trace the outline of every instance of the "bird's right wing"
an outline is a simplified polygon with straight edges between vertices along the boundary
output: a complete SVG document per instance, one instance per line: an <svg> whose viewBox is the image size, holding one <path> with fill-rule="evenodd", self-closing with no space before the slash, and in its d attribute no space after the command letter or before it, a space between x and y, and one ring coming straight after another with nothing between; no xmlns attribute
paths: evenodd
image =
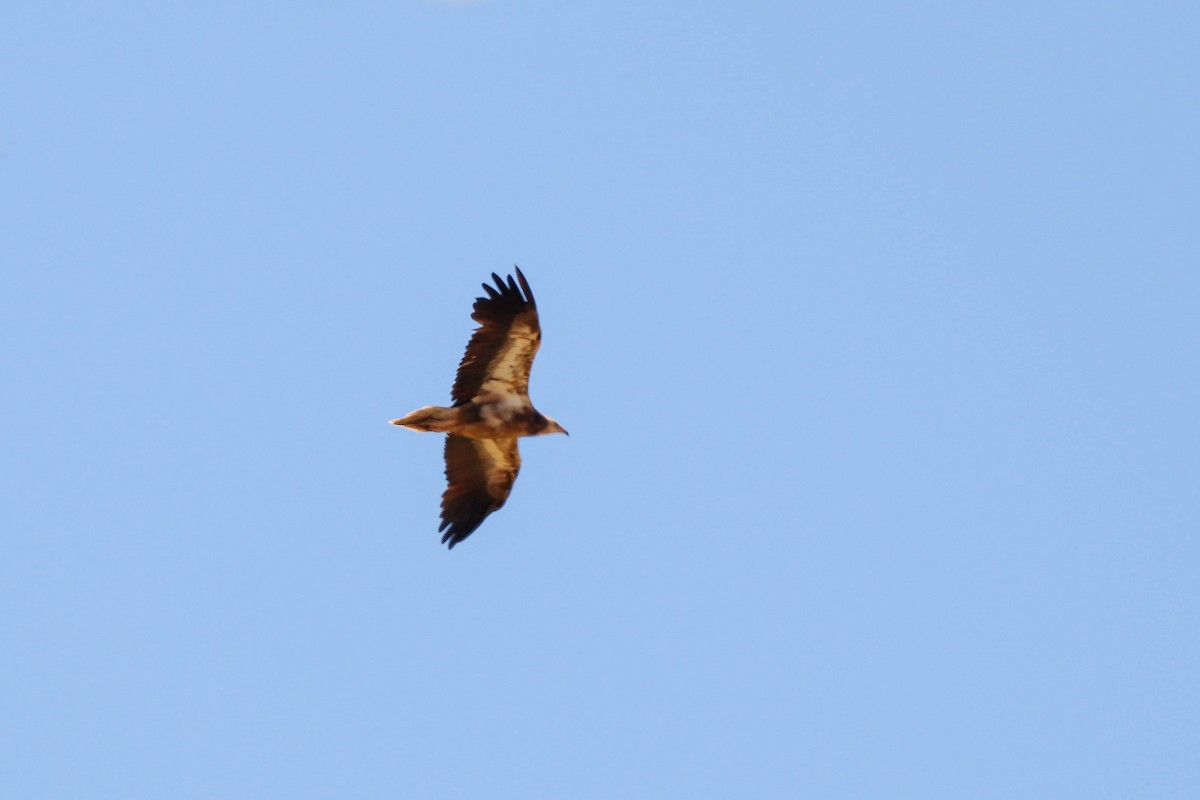
<svg viewBox="0 0 1200 800"><path fill-rule="evenodd" d="M521 271L516 268L519 285L510 275L506 282L493 272L496 287L482 284L488 296L477 298L473 308L472 318L481 324L472 335L460 364L451 394L454 405L464 404L481 393L490 394L527 396L529 375L533 360L540 346L541 336L536 305L531 291Z"/></svg>

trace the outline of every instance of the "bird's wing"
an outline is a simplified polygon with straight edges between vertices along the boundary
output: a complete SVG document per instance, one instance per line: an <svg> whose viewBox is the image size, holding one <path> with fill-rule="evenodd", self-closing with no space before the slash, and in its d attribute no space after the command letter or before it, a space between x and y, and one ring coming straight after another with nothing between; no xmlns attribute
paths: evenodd
<svg viewBox="0 0 1200 800"><path fill-rule="evenodd" d="M530 368L540 345L541 335L536 306L532 293L521 271L516 268L518 284L510 275L506 282L493 272L496 288L488 284L482 284L488 296L476 299L471 317L481 324L473 333L459 367L451 393L454 405L460 405L481 394L516 395L527 396Z"/></svg>
<svg viewBox="0 0 1200 800"><path fill-rule="evenodd" d="M503 506L511 491L520 467L520 457L516 438L500 439L474 439L451 433L447 435L445 449L447 488L443 495L440 531L445 531L442 541L452 548L476 530L486 517Z"/></svg>

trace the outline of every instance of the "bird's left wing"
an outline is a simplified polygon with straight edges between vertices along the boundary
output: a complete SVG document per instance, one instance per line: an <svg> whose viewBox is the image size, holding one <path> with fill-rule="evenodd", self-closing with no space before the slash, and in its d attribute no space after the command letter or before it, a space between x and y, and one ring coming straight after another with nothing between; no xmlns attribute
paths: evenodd
<svg viewBox="0 0 1200 800"><path fill-rule="evenodd" d="M520 468L520 457L516 438L506 439L474 439L450 433L446 438L445 453L447 488L443 495L440 531L445 531L442 541L451 548L475 531L487 516L503 506L509 495Z"/></svg>

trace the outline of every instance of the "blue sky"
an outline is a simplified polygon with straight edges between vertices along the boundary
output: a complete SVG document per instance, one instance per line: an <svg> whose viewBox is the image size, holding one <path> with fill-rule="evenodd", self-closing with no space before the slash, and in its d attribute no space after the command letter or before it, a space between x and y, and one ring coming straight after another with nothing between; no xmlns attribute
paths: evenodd
<svg viewBox="0 0 1200 800"><path fill-rule="evenodd" d="M1200 795L1200 512L1199 13L1192 3L493 3L21 4L0 25L0 327L4 333L1 761L4 796L48 798L729 798L1192 798ZM442 441L386 424L419 405L446 402L481 280L521 264L539 300L545 339L531 382L534 401L573 433L524 443L524 467L508 505L452 553L437 543Z"/></svg>

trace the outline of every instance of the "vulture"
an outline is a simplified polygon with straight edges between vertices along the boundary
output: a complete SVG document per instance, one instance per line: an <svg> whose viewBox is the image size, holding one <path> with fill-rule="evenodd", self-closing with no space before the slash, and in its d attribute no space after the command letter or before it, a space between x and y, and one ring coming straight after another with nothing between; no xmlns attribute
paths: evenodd
<svg viewBox="0 0 1200 800"><path fill-rule="evenodd" d="M505 281L493 272L494 287L484 282L485 297L476 298L471 318L480 324L470 339L451 390L451 407L426 406L391 422L396 425L418 431L447 433L444 452L447 487L442 497L440 532L444 531L442 542L452 548L476 530L488 515L502 507L509 496L521 465L517 437L567 432L558 422L536 410L528 397L528 383L532 363L540 345L541 335L535 300L524 275L517 266L515 282L510 274Z"/></svg>

